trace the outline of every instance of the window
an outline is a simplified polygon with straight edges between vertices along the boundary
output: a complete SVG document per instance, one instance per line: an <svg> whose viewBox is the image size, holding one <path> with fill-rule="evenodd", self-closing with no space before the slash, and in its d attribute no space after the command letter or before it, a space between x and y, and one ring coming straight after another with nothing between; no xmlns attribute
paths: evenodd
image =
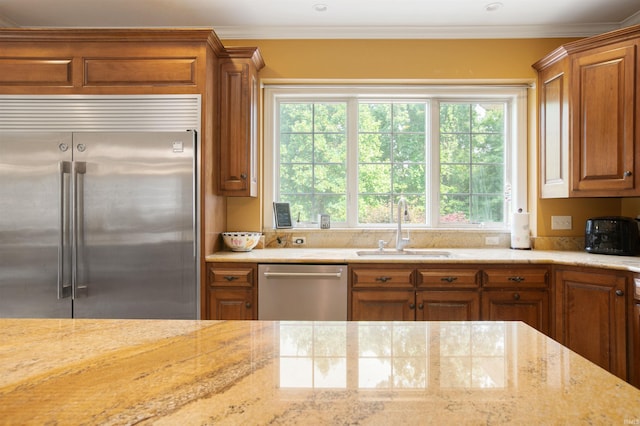
<svg viewBox="0 0 640 426"><path fill-rule="evenodd" d="M293 220L302 223L315 223L319 214L330 214L333 227L371 227L388 226L397 220L396 208L400 197L406 198L409 208L409 227L476 227L507 228L510 211L518 207L526 209L525 177L514 172L525 169L525 143L526 103L524 87L452 87L406 86L378 88L368 87L324 87L268 86L265 90L265 221L272 224L271 207L273 201L290 202Z"/></svg>

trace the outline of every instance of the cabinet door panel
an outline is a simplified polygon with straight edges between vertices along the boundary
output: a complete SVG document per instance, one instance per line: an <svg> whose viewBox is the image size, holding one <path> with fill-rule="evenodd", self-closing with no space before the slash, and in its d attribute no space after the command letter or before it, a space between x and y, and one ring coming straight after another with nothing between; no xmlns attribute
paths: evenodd
<svg viewBox="0 0 640 426"><path fill-rule="evenodd" d="M625 275L567 270L557 270L556 277L557 302L561 304L561 318L557 322L557 336L563 344L586 358L626 380L627 371L626 364L627 343L626 336L626 285L627 279Z"/></svg>
<svg viewBox="0 0 640 426"><path fill-rule="evenodd" d="M220 68L220 158L219 181L221 195L257 197L257 99L258 93L257 72L250 59L243 59L235 58L222 61Z"/></svg>
<svg viewBox="0 0 640 426"><path fill-rule="evenodd" d="M482 319L493 321L522 321L535 328L549 336L549 320L550 316L549 307L549 295L547 291L532 291L506 290L504 291L487 291L482 294Z"/></svg>
<svg viewBox="0 0 640 426"><path fill-rule="evenodd" d="M637 301L634 307L633 316L633 349L630 353L629 360L635 360L630 363L631 373L631 383L636 387L640 388L640 364L638 361L640 358L640 301Z"/></svg>
<svg viewBox="0 0 640 426"><path fill-rule="evenodd" d="M539 112L540 144L539 148L540 168L540 194L542 198L566 198L569 194L569 95L568 60L565 59L550 66L540 72L538 79L540 97L539 102Z"/></svg>
<svg viewBox="0 0 640 426"><path fill-rule="evenodd" d="M253 302L253 290L242 289L212 288L208 290L209 313L208 319L217 320L250 320L256 318L255 311L255 305Z"/></svg>
<svg viewBox="0 0 640 426"><path fill-rule="evenodd" d="M635 154L635 110L636 48L632 41L577 55L573 60L572 87L574 111L573 118L573 163L572 196L605 196L636 195L640 193L636 187Z"/></svg>
<svg viewBox="0 0 640 426"><path fill-rule="evenodd" d="M415 318L415 295L413 291L352 291L352 320L357 321L413 321Z"/></svg>
<svg viewBox="0 0 640 426"><path fill-rule="evenodd" d="M472 321L480 319L480 294L476 291L418 291L416 297L417 306L416 315L416 319L424 321Z"/></svg>

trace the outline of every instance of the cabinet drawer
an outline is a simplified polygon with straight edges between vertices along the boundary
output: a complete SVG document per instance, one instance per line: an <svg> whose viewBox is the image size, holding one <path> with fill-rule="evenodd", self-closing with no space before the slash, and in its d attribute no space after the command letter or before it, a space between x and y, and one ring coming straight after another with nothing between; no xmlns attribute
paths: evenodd
<svg viewBox="0 0 640 426"><path fill-rule="evenodd" d="M418 287L438 288L443 289L466 288L477 288L480 284L480 271L476 269L461 270L441 269L421 269L417 271L417 283Z"/></svg>
<svg viewBox="0 0 640 426"><path fill-rule="evenodd" d="M488 288L548 288L548 278L549 272L547 268L509 268L499 269L488 269L484 270L483 279L483 287Z"/></svg>
<svg viewBox="0 0 640 426"><path fill-rule="evenodd" d="M413 273L413 269L381 269L358 268L352 269L351 276L351 284L353 288L364 287L373 288L384 287L413 287L413 283L412 279Z"/></svg>
<svg viewBox="0 0 640 426"><path fill-rule="evenodd" d="M249 267L245 268L234 268L214 267L210 267L208 275L208 286L215 286L240 287L253 287L254 277L254 269Z"/></svg>

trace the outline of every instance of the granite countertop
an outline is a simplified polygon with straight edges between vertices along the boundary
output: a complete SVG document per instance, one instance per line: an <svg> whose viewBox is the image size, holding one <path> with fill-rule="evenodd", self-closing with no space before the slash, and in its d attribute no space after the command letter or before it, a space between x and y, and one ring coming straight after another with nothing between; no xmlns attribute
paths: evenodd
<svg viewBox="0 0 640 426"><path fill-rule="evenodd" d="M405 424L637 424L640 420L640 391L526 325L518 322L291 322L244 321L5 319L0 320L0 424L167 424Z"/></svg>
<svg viewBox="0 0 640 426"><path fill-rule="evenodd" d="M463 249L459 248L427 249L407 249L423 252L447 252L450 257L430 257L406 255L358 256L357 251L375 251L375 249L353 248L349 249L339 248L268 248L266 249L257 249L247 252L220 251L205 257L207 262L246 262L269 263L409 263L420 262L461 264L459 263L535 263L601 267L640 272L640 257L630 256L616 256L570 251L525 250L499 249Z"/></svg>

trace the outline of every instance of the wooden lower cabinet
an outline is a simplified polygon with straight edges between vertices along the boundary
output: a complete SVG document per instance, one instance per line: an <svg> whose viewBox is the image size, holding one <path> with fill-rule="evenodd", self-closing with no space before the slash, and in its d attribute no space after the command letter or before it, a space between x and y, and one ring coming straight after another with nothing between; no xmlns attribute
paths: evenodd
<svg viewBox="0 0 640 426"><path fill-rule="evenodd" d="M482 295L482 319L490 321L522 321L544 333L549 336L550 326L549 295L548 291L514 290L506 291L485 291Z"/></svg>
<svg viewBox="0 0 640 426"><path fill-rule="evenodd" d="M248 320L255 319L253 305L253 290L249 289L245 290L241 289L212 288L208 290L208 319L217 320Z"/></svg>
<svg viewBox="0 0 640 426"><path fill-rule="evenodd" d="M640 389L640 315L640 299L637 299L634 306L632 314L632 337L633 345L628 357L630 361L629 366L631 370L630 379L631 384L632 384Z"/></svg>
<svg viewBox="0 0 640 426"><path fill-rule="evenodd" d="M416 320L433 321L472 321L480 319L480 295L479 291L481 275L480 271L473 265L472 267L446 268L421 268L417 270L416 278L417 282L416 302L417 306L416 315Z"/></svg>
<svg viewBox="0 0 640 426"><path fill-rule="evenodd" d="M416 319L422 321L472 321L480 319L480 295L478 291L451 291L425 290L416 292L417 311L416 309Z"/></svg>
<svg viewBox="0 0 640 426"><path fill-rule="evenodd" d="M479 270L472 268L449 269L436 267L415 269L411 264L400 267L385 268L378 265L359 265L351 268L350 276L351 296L351 320L381 320L404 321L424 320L435 321L471 321L480 319Z"/></svg>
<svg viewBox="0 0 640 426"><path fill-rule="evenodd" d="M257 265L250 263L215 263L207 265L206 310L206 319L215 320L248 320L257 319Z"/></svg>
<svg viewBox="0 0 640 426"><path fill-rule="evenodd" d="M569 348L621 378L627 381L627 306L631 301L628 295L629 274L624 272L606 271L600 269L570 268L560 267L555 269L556 315L556 339Z"/></svg>
<svg viewBox="0 0 640 426"><path fill-rule="evenodd" d="M362 290L362 291L352 291L352 309L351 314L352 320L365 321L413 321L415 318L415 293L411 290L406 291Z"/></svg>
<svg viewBox="0 0 640 426"><path fill-rule="evenodd" d="M351 290L350 319L356 321L413 321L415 317L415 306L414 271L410 266L401 266L385 267L378 264L374 265L367 264L349 268L349 285Z"/></svg>
<svg viewBox="0 0 640 426"><path fill-rule="evenodd" d="M522 321L544 333L550 335L551 314L550 307L549 282L550 270L548 266L517 266L510 265L503 267L493 267L483 270L482 316L482 320L495 321Z"/></svg>

